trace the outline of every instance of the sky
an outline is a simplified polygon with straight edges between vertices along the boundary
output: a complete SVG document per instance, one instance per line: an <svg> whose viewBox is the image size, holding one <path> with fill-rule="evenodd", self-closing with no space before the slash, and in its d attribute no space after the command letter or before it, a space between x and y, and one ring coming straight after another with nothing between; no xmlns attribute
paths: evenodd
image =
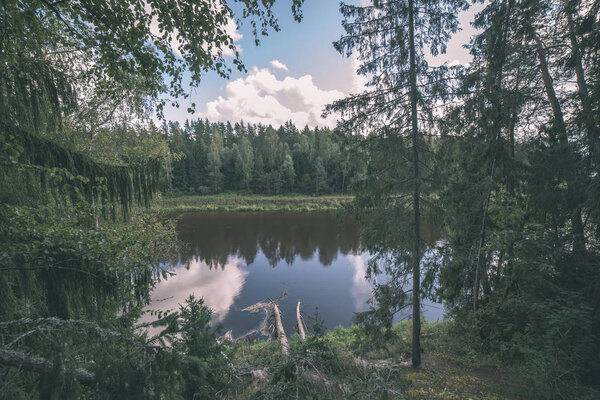
<svg viewBox="0 0 600 400"><path fill-rule="evenodd" d="M180 100L180 108L166 107L165 119L183 123L186 119L206 118L211 121L257 123L277 127L290 120L300 128L306 126L335 126L336 116L332 115L325 119L320 116L325 105L363 89L366 80L355 72L358 64L353 57L347 58L336 51L332 44L344 34L338 0L305 0L303 7L303 18L301 24L293 20L289 0L278 0L275 6L275 12L281 29L278 33L271 30L268 36L260 38L260 46L255 46L250 24L242 22L241 26L231 26L247 72L234 71L228 81L212 73L207 73L198 87L192 91L190 100ZM471 58L464 46L475 32L470 24L474 14L483 7L479 4L458 15L462 30L449 41L447 54L427 60L434 65L446 62L452 64L467 64ZM196 112L192 114L187 113L188 101L196 104Z"/></svg>

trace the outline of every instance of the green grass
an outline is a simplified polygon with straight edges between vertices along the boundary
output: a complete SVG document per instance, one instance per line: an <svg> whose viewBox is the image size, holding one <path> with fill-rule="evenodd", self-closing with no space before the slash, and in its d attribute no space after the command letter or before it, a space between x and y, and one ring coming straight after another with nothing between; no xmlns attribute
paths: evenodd
<svg viewBox="0 0 600 400"><path fill-rule="evenodd" d="M305 342L301 342L296 334L290 337L290 357L281 356L276 342L238 343L230 346L228 356L242 377L249 371L261 370L268 372L268 378L260 382L249 380L244 382L234 396L241 399L279 398L343 399L347 398L370 399L506 399L511 398L502 390L506 378L505 373L500 366L485 360L479 355L473 358L465 357L460 350L460 343L449 344L456 340L451 337L451 322L423 323L423 366L417 370L410 368L411 324L408 320L395 325L391 336L380 340L374 340L361 327L337 328L321 336L310 335Z"/></svg>
<svg viewBox="0 0 600 400"><path fill-rule="evenodd" d="M164 196L156 200L152 208L153 211L168 212L213 211L303 211L336 210L342 207L344 203L351 201L353 197L346 195L309 196L303 195L282 195L278 196L260 195L221 194L217 195L196 195Z"/></svg>
<svg viewBox="0 0 600 400"><path fill-rule="evenodd" d="M460 334L452 321L422 323L422 366L414 370L410 365L411 334L412 326L411 321L404 321L394 326L390 336L369 336L362 327L337 328L321 336L309 334L303 343L296 334L289 336L290 356L284 357L280 354L277 341L259 341L255 343L237 343L227 346L227 357L231 361L239 380L231 394L223 397L234 399L272 399L289 398L312 399L400 399L413 400L446 399L454 400L471 399L499 400L504 399L544 399L544 395L537 393L524 395L527 389L515 376L515 365L501 361L498 357L485 353L473 347L473 340ZM574 388L571 392L555 399L598 399L600 393L591 388ZM264 371L264 379L250 378L252 371Z"/></svg>

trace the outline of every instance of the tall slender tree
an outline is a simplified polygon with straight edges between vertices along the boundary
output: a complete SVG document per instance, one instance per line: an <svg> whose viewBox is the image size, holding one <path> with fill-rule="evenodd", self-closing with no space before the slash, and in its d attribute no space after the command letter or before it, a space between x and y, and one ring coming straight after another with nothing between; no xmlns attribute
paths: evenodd
<svg viewBox="0 0 600 400"><path fill-rule="evenodd" d="M433 67L426 62L426 52L436 55L446 50L446 44L452 34L458 30L457 12L468 7L464 0L447 0L436 2L414 0L392 1L375 0L371 4L360 6L342 4L340 9L344 17L343 26L347 34L334 44L338 51L348 56L355 52L361 64L357 72L370 78L369 82L370 90L345 98L328 107L328 112L341 112L343 119L340 126L343 131L355 134L368 134L373 147L372 157L380 157L384 162L371 171L370 189L357 197L356 208L363 211L362 222L366 222L364 211L375 208L398 224L401 209L408 206L412 207L411 240L410 252L401 251L402 226L389 226L390 220L369 216L374 242L387 243L385 247L376 246L380 252L395 254L392 273L399 280L403 270L399 264L408 264L412 273L412 316L413 320L412 365L417 368L421 363L420 348L421 258L423 247L421 236L421 200L424 188L421 169L424 146L423 135L434 134L435 102L447 95L448 70L447 66ZM379 302L399 309L401 296L391 295L397 301ZM407 166L412 171L410 176L403 176ZM400 195L410 193L408 202ZM386 315L390 325L393 312ZM402 287L396 280L395 292ZM390 294L389 289L380 292Z"/></svg>

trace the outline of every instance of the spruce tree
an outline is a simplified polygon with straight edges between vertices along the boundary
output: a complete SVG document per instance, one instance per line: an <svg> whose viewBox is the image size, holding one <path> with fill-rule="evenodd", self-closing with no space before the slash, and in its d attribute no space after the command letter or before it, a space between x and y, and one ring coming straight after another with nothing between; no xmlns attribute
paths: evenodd
<svg viewBox="0 0 600 400"><path fill-rule="evenodd" d="M390 222L368 215L374 238L382 239L388 246L384 249L378 245L380 252L395 252L395 274L399 281L400 262L407 261L412 272L412 297L413 323L412 366L417 367L421 364L420 349L421 256L423 249L420 233L423 176L421 171L424 136L433 134L434 102L446 96L448 67L432 67L426 62L425 54L428 50L434 55L446 51L446 44L452 34L458 30L457 13L468 5L464 0L447 0L436 2L414 0L398 1L374 1L371 5L361 6L342 4L340 9L344 17L343 26L347 34L334 44L338 51L348 56L355 52L361 64L357 72L368 77L370 89L360 94L352 95L329 106L327 110L343 114L340 130L354 134L368 134L373 156L381 158L378 169L371 170L369 190L357 196L356 204L360 210L378 209L384 214L397 214L393 221L400 223L398 210L408 206L412 208L411 237L412 244L408 258L405 251L399 251L403 228L384 226ZM399 308L398 294L392 294L396 301L388 302L391 307ZM405 167L411 168L410 176L403 176ZM402 289L397 281L393 293ZM410 199L406 201L402 195L408 192ZM391 293L385 289L379 293ZM391 148L400 152L393 154Z"/></svg>

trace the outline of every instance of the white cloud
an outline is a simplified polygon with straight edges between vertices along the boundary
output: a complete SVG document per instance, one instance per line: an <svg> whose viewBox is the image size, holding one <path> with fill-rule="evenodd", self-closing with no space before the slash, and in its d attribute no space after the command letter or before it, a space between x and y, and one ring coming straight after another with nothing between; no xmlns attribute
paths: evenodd
<svg viewBox="0 0 600 400"><path fill-rule="evenodd" d="M178 310L180 304L184 304L186 299L192 294L197 298L203 298L205 304L213 311L212 324L222 322L229 312L235 300L241 292L249 272L242 261L231 256L223 268L211 268L204 262L194 260L190 262L189 268L185 268L181 265L174 269L175 274L166 280L160 282L151 293L152 303L146 310ZM141 323L152 321L156 318L146 313L140 320ZM158 333L159 329L153 328L148 330L151 335Z"/></svg>
<svg viewBox="0 0 600 400"><path fill-rule="evenodd" d="M271 66L275 67L274 68L283 70L287 72L289 71L287 66L285 64L278 60L274 59L275 60L270 61Z"/></svg>
<svg viewBox="0 0 600 400"><path fill-rule="evenodd" d="M337 90L322 90L316 86L311 75L305 75L298 78L289 77L279 80L270 70L254 67L246 77L237 79L227 84L225 97L221 96L206 104L206 112L201 113L197 116L214 121L244 121L248 123L260 123L277 127L290 120L299 126L335 126L337 116L331 115L325 119L321 118L322 111L326 105L344 97L343 93Z"/></svg>

